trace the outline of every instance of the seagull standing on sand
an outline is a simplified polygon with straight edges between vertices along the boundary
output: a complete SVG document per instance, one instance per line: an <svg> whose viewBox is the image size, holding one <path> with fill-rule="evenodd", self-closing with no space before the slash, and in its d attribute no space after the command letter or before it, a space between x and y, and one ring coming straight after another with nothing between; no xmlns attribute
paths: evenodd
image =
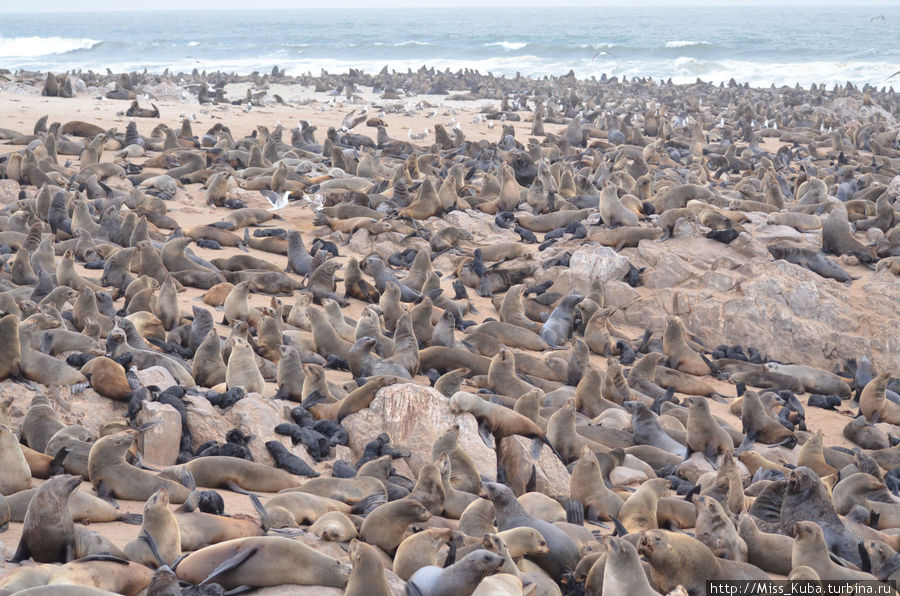
<svg viewBox="0 0 900 596"><path fill-rule="evenodd" d="M290 195L290 191L286 191L280 198L274 191L268 190L262 190L261 192L272 206L268 211L274 211L281 210L289 204L288 200Z"/></svg>

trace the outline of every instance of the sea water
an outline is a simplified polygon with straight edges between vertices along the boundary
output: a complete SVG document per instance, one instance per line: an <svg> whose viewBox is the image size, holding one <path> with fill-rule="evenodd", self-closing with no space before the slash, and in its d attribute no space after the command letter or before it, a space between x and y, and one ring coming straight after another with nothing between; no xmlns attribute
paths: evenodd
<svg viewBox="0 0 900 596"><path fill-rule="evenodd" d="M573 72L579 77L603 76L651 77L685 83L698 79L719 83L733 79L757 86L823 83L887 86L900 83L900 50L900 1L897 6L691 7L520 8L306 9L292 11L140 12L0 14L0 68L61 71L74 69L189 72L193 69L242 73L269 72L275 65L291 74L345 73L351 68L373 73L385 67L400 71L428 66L441 70L467 68L502 76L542 77Z"/></svg>

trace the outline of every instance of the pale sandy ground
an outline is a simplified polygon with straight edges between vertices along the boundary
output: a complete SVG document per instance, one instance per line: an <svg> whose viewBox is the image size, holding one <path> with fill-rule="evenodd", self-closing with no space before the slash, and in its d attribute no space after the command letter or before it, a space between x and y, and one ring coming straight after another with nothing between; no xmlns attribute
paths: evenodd
<svg viewBox="0 0 900 596"><path fill-rule="evenodd" d="M278 121L290 128L299 120L308 120L317 126L316 139L323 140L328 126L339 126L344 116L352 109L362 107L365 103L338 103L326 105L327 97L304 90L275 90L290 102L318 95L315 102L302 106L284 106L274 105L253 108L248 114L238 106L206 107L170 99L152 100L161 110L161 119L136 119L140 133L146 134L161 121L178 130L183 115L194 114L193 132L200 135L217 122L225 122L232 130L235 138L250 133L258 123L273 129ZM0 126L30 133L36 120L47 113L51 115L50 122L77 119L123 130L128 120L123 114L131 102L96 99L83 95L75 99L51 98L18 94L0 94ZM492 130L486 122L474 122L482 105L492 102L451 102L440 96L426 96L417 99L429 102L435 107L422 107L411 114L389 114L385 116L390 136L405 140L408 128L418 132L439 122L446 125L453 119L460 124L468 139L499 141L501 126L498 121ZM207 206L199 185L190 185L188 192L180 192L169 204L169 214L185 227L219 221L228 211ZM811 431L822 429L826 445L853 446L841 436L841 429L850 420L849 411L830 412L808 407L807 423ZM292 204L280 212L285 221L269 223L303 232L307 247L312 240L313 213L308 206ZM140 527L117 523L93 525L92 530L101 532L120 547L137 536ZM227 513L254 514L246 497L223 490ZM12 523L9 531L0 536L2 551L7 557L13 554L21 532L21 524ZM478 320L497 315L489 300L479 297L470 289L470 296L479 311ZM516 127L516 139L525 144L531 131L530 113L522 112L523 121L509 123ZM189 287L181 296L183 311L189 314L192 306L204 304L196 299L204 292ZM192 245L194 252L207 260L239 253L237 249L205 250ZM728 412L727 405L710 401L713 412L740 429L740 420ZM249 254L285 266L286 257L251 249ZM734 385L706 378L723 395L734 396ZM360 301L352 301L344 311L346 315L355 319L364 306ZM140 512L143 503L120 501L123 512ZM349 380L350 374L330 371L328 376L338 382ZM268 207L266 200L256 192L257 200L247 202L250 207ZM252 295L251 303L255 305L269 304L269 296ZM353 131L375 137L375 129L361 125ZM88 278L98 278L100 271L87 271L79 266L80 273ZM605 359L592 355L592 364L605 370ZM378 113L376 100L369 98L370 116ZM558 132L563 126L544 124L547 132ZM452 296L451 283L445 274L442 285ZM0 154L20 148L0 144ZM644 330L623 328L637 338ZM219 335L227 336L228 330L219 324ZM429 145L434 136L414 143ZM343 260L349 253L346 247L340 247ZM104 160L112 160L113 152L104 153ZM221 322L221 312L214 312L214 318ZM241 96L243 91L239 89L229 97ZM420 376L416 381L427 385L427 380ZM268 393L274 394L276 387L270 384ZM327 462L320 465L321 470L330 469ZM84 484L82 490L91 491L90 484ZM650 292L645 288L637 288L643 294ZM134 163L142 163L145 158L136 158ZM404 105L412 103L407 99L399 102ZM73 157L60 156L62 162ZM142 107L149 107L146 101L141 101ZM289 140L289 131L285 131L285 140ZM289 304L292 298L281 298Z"/></svg>

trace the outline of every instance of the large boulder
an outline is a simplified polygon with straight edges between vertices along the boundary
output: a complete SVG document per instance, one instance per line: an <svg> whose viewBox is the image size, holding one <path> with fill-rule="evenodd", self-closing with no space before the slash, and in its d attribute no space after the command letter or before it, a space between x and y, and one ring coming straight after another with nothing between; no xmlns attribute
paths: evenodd
<svg viewBox="0 0 900 596"><path fill-rule="evenodd" d="M433 441L452 425L459 423L459 444L470 456L481 474L494 477L496 473L496 457L494 451L485 445L478 434L478 426L474 417L468 414L453 416L449 410L449 399L432 388L408 383L387 386L379 390L369 407L347 417L342 423L349 433L349 445L357 459L361 456L366 444L383 432L389 435L394 446L403 448L410 452L407 462L413 473L417 474L422 466L431 462L431 448Z"/></svg>
<svg viewBox="0 0 900 596"><path fill-rule="evenodd" d="M507 481L516 496L524 494L533 470L535 474L535 484L533 490L554 498L567 498L570 493L570 475L566 467L548 446L544 446L536 460L531 457L532 440L519 436L513 436L502 439L500 443L500 458L507 476Z"/></svg>
<svg viewBox="0 0 900 596"><path fill-rule="evenodd" d="M157 402L144 401L141 410L137 416L137 422L139 426L154 423L154 425L138 435L138 446L146 462L152 465L163 467L174 465L178 456L182 430L181 415L170 405Z"/></svg>

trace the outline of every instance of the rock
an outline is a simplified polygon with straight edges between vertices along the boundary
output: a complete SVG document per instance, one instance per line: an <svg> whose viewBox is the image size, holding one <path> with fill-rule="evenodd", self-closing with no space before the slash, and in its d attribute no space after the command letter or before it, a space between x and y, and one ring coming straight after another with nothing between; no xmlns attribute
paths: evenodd
<svg viewBox="0 0 900 596"><path fill-rule="evenodd" d="M347 417L342 422L349 435L349 445L357 459L361 456L366 444L383 432L389 435L393 445L411 451L407 461L411 470L417 475L422 466L431 462L431 448L433 441L449 427L456 423L460 425L459 444L472 458L480 473L494 478L496 471L496 458L493 450L484 444L477 432L477 422L473 416L466 414L456 417L449 413L449 400L432 388L420 386L410 383L403 383L386 387L379 390L369 407Z"/></svg>
<svg viewBox="0 0 900 596"><path fill-rule="evenodd" d="M674 225L672 229L672 236L682 238L697 238L705 235L701 230L699 225L694 221L689 220L685 218L679 218Z"/></svg>
<svg viewBox="0 0 900 596"><path fill-rule="evenodd" d="M517 436L502 438L500 445L500 457L507 475L507 480L514 493L518 496L523 494L534 467L536 479L534 490L554 498L561 497L566 498L570 491L570 475L567 469L555 454L545 444L536 462L531 456L532 440Z"/></svg>
<svg viewBox="0 0 900 596"><path fill-rule="evenodd" d="M286 446L290 446L291 439L275 434L273 430L277 425L288 421L284 416L284 411L278 400L266 400L255 394L250 394L238 402L223 416L229 423L228 429L237 428L243 432L254 437L248 445L255 461L273 466L274 462L264 445L270 437L281 440ZM218 440L224 441L225 432L221 434Z"/></svg>
<svg viewBox="0 0 900 596"><path fill-rule="evenodd" d="M735 287L736 281L734 277L730 274L718 271L707 271L702 275L700 280L702 285L711 290L721 292L725 292L729 291Z"/></svg>
<svg viewBox="0 0 900 596"><path fill-rule="evenodd" d="M286 417L285 411L297 404L282 400L264 399L256 394L251 394L238 402L224 414L202 397L194 397L188 407L188 423L192 432L192 446L195 450L200 445L209 441L224 442L228 431L235 428L252 437L248 445L254 461L274 466L274 461L265 446L266 441L279 440L289 451L320 471L324 469L324 463L316 465L302 444L294 445L289 437L274 433L274 427L283 422L293 422Z"/></svg>
<svg viewBox="0 0 900 596"><path fill-rule="evenodd" d="M655 477L655 473L652 467L642 460L631 454L626 454L623 460L622 467L626 467L643 473L649 478Z"/></svg>
<svg viewBox="0 0 900 596"><path fill-rule="evenodd" d="M678 466L675 473L680 477L692 483L696 484L699 479L703 474L711 472L715 473L714 468L702 453L696 452Z"/></svg>
<svg viewBox="0 0 900 596"><path fill-rule="evenodd" d="M645 286L652 289L667 288L676 286L693 276L692 270L685 260L673 254L667 254L663 253L658 256L654 265L643 273L642 278Z"/></svg>
<svg viewBox="0 0 900 596"><path fill-rule="evenodd" d="M754 237L758 240L770 241L787 239L792 240L798 239L803 237L802 233L794 228L784 225L763 225L757 231Z"/></svg>
<svg viewBox="0 0 900 596"><path fill-rule="evenodd" d="M154 385L160 388L160 390L164 390L176 384L176 380L168 370L160 366L154 366L143 370L139 370L135 373L143 387Z"/></svg>
<svg viewBox="0 0 900 596"><path fill-rule="evenodd" d="M347 247L351 251L358 254L368 254L371 249L371 234L366 230L361 228L350 236Z"/></svg>
<svg viewBox="0 0 900 596"><path fill-rule="evenodd" d="M622 466L617 466L610 472L609 477L611 483L615 486L620 486L639 485L649 478L645 472L630 467Z"/></svg>
<svg viewBox="0 0 900 596"><path fill-rule="evenodd" d="M5 179L0 181L0 204L6 205L15 202L19 200L20 187L19 183L14 180Z"/></svg>
<svg viewBox="0 0 900 596"><path fill-rule="evenodd" d="M885 197L890 200L900 196L900 175L896 175L887 186L884 192Z"/></svg>
<svg viewBox="0 0 900 596"><path fill-rule="evenodd" d="M605 306L612 308L619 308L633 303L640 298L640 294L633 288L625 282L613 280L604 285L605 301Z"/></svg>
<svg viewBox="0 0 900 596"><path fill-rule="evenodd" d="M137 424L141 426L151 423L159 423L138 435L138 446L146 462L152 465L162 467L174 465L178 456L182 430L180 414L170 405L161 403L144 401L141 410L137 416Z"/></svg>
<svg viewBox="0 0 900 596"><path fill-rule="evenodd" d="M737 238L729 244L729 247L738 252L742 255L749 258L767 258L768 252L765 244L755 239L745 232L741 232Z"/></svg>
<svg viewBox="0 0 900 596"><path fill-rule="evenodd" d="M188 425L191 430L192 438L192 449L195 449L207 441L224 441L225 434L231 427L218 408L214 407L208 400L200 396L193 396L186 400Z"/></svg>
<svg viewBox="0 0 900 596"><path fill-rule="evenodd" d="M594 280L598 279L605 283L622 279L627 273L629 269L629 261L608 247L598 245L585 249L575 250L571 256L568 268L555 269L551 272L544 271L544 278L551 279L555 282L555 288L564 292L576 292L584 295L588 293Z"/></svg>

